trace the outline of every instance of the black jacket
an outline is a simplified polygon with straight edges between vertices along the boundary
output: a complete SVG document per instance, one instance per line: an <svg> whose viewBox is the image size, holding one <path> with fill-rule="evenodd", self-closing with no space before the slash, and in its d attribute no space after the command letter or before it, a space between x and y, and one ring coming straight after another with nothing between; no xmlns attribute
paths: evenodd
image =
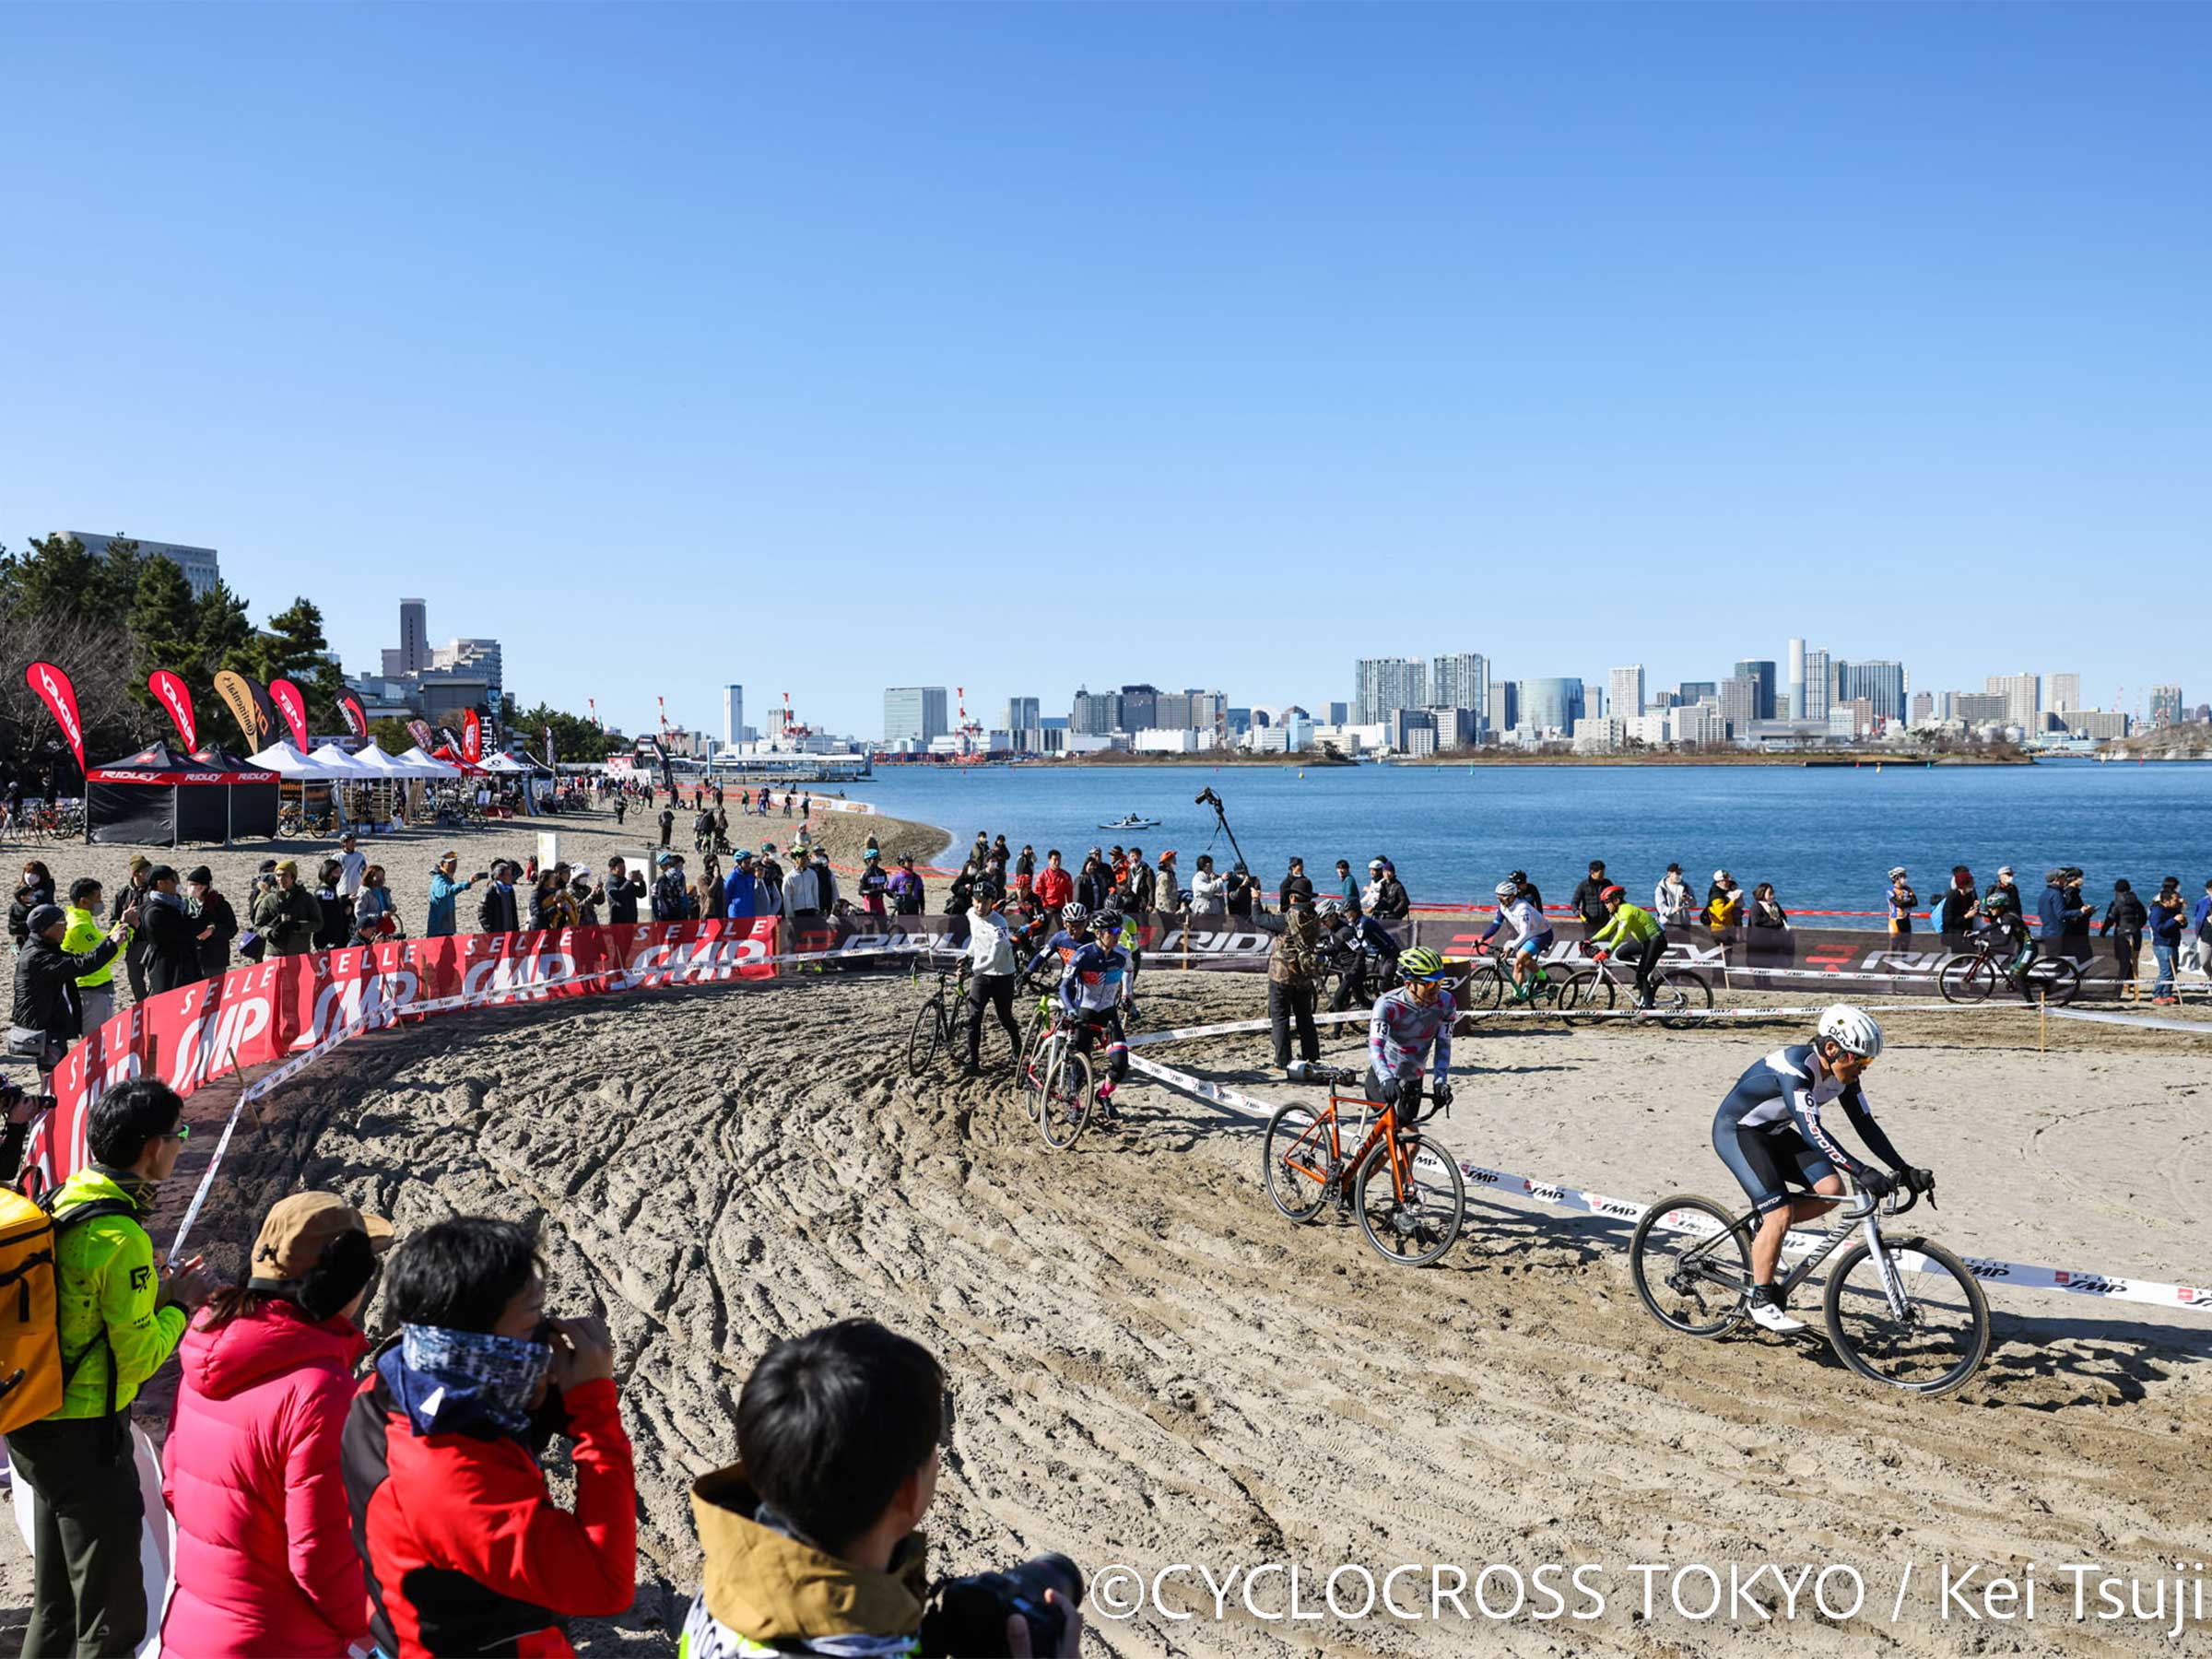
<svg viewBox="0 0 2212 1659"><path fill-rule="evenodd" d="M126 879L112 900L109 919L111 923L120 921L125 909L135 905L142 906L151 889L150 886L142 888ZM124 952L124 961L143 965L147 959L152 947L146 928L142 925L134 930Z"/></svg>
<svg viewBox="0 0 2212 1659"><path fill-rule="evenodd" d="M1157 877L1152 868L1140 863L1134 863L1128 879L1128 889L1133 908L1139 913L1154 910L1157 891Z"/></svg>
<svg viewBox="0 0 2212 1659"><path fill-rule="evenodd" d="M65 1048L82 1033L82 1006L76 981L95 972L114 958L118 947L114 939L105 939L89 953L67 953L45 938L29 938L18 959L12 1019L15 1026L36 1029Z"/></svg>
<svg viewBox="0 0 2212 1659"><path fill-rule="evenodd" d="M194 921L182 898L150 889L142 906L140 933L147 942L147 973L148 991L158 994L202 978L197 934L203 924Z"/></svg>
<svg viewBox="0 0 2212 1659"><path fill-rule="evenodd" d="M1609 919L1600 896L1606 887L1613 885L1610 879L1586 876L1574 888L1571 900L1587 925L1593 929L1603 927Z"/></svg>
<svg viewBox="0 0 2212 1659"><path fill-rule="evenodd" d="M520 916L516 896L512 888L495 882L488 885L478 906L477 916L478 931L489 934L501 934L520 932Z"/></svg>
<svg viewBox="0 0 2212 1659"><path fill-rule="evenodd" d="M25 947L29 939L28 918L31 911L41 904L57 902L50 887L18 887L11 907L8 924L10 936L18 950Z"/></svg>
<svg viewBox="0 0 2212 1659"><path fill-rule="evenodd" d="M1287 912L1289 907L1289 901L1291 894L1303 894L1310 901L1314 896L1315 890L1312 880L1302 874L1294 876L1288 874L1278 887L1277 899L1277 908Z"/></svg>
<svg viewBox="0 0 2212 1659"><path fill-rule="evenodd" d="M633 875L626 875L621 881L609 884L605 888L608 924L635 924L639 918L639 902L647 893L647 885L642 878Z"/></svg>
<svg viewBox="0 0 2212 1659"><path fill-rule="evenodd" d="M1384 921L1404 919L1410 912L1409 898L1404 886L1394 875L1386 873L1378 886L1371 913Z"/></svg>
<svg viewBox="0 0 2212 1659"><path fill-rule="evenodd" d="M1979 903L1978 895L1971 888L1961 888L1955 884L1944 890L1938 921L1940 932L1948 934L1964 933L1971 930L1971 921Z"/></svg>
<svg viewBox="0 0 2212 1659"><path fill-rule="evenodd" d="M196 942L202 978L219 978L228 969L232 941L239 932L239 924L234 910L226 897L219 892L211 890L203 895L194 909L194 934L202 927L212 926L215 930L209 937Z"/></svg>
<svg viewBox="0 0 2212 1659"><path fill-rule="evenodd" d="M2108 907L2103 921L2103 932L2109 935L2114 933L2140 935L2147 924L2147 912L2140 898L2132 892L2116 894Z"/></svg>

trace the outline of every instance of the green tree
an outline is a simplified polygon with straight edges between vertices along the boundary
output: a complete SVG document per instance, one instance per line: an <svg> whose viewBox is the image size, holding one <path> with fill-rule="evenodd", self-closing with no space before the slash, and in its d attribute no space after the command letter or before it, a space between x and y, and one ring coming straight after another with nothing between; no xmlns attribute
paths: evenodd
<svg viewBox="0 0 2212 1659"><path fill-rule="evenodd" d="M103 608L97 591L101 571L100 563L76 536L54 534L43 538L31 537L18 571L20 604L31 614L58 620L100 621Z"/></svg>
<svg viewBox="0 0 2212 1659"><path fill-rule="evenodd" d="M330 653L319 607L301 595L288 608L272 615L265 630L254 639L252 649L256 665L253 672L265 682L286 677L299 686L306 700L311 730L327 731L343 729L338 700L346 692L340 665Z"/></svg>
<svg viewBox="0 0 2212 1659"><path fill-rule="evenodd" d="M194 645L194 670L186 677L197 691L211 688L215 675L225 668L252 674L255 668L248 650L255 638L245 601L220 581L194 601L193 627Z"/></svg>
<svg viewBox="0 0 2212 1659"><path fill-rule="evenodd" d="M408 732L405 722L399 718L387 716L370 721L370 737L389 754L398 755L414 747L416 739Z"/></svg>
<svg viewBox="0 0 2212 1659"><path fill-rule="evenodd" d="M106 553L99 561L93 594L94 616L100 622L127 628L142 572L148 560L138 542L119 533L110 538Z"/></svg>
<svg viewBox="0 0 2212 1659"><path fill-rule="evenodd" d="M588 764L604 759L607 751L607 735L591 720L556 710L542 702L532 709L515 712L507 725L526 747L542 759L546 730L551 728L556 761Z"/></svg>
<svg viewBox="0 0 2212 1659"><path fill-rule="evenodd" d="M180 568L165 556L143 559L127 624L133 641L135 662L133 695L152 707L155 701L144 682L147 674L163 669L189 677L196 664L195 611L188 582Z"/></svg>

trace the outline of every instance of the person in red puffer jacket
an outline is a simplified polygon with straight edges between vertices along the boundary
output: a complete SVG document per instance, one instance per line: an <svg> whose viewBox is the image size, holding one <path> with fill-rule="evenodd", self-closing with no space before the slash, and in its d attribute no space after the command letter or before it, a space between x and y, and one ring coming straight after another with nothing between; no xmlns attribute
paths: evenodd
<svg viewBox="0 0 2212 1659"><path fill-rule="evenodd" d="M195 1317L180 1346L182 1379L163 1458L164 1497L176 1523L175 1586L161 1624L164 1659L241 1659L280 1654L299 1659L338 1659L370 1632L369 1604L340 1468L340 1441L354 1392L353 1371L370 1346L353 1322L392 1228L325 1192L288 1196L270 1211L254 1247L247 1287L218 1290Z"/></svg>
<svg viewBox="0 0 2212 1659"><path fill-rule="evenodd" d="M620 1418L611 1339L598 1318L547 1319L545 1281L531 1234L512 1222L463 1217L428 1228L394 1254L384 1307L403 1326L354 1400L345 1429L343 1464L358 1547L367 1560L373 1637L390 1659L504 1655L518 1659L570 1659L569 1617L611 1618L629 1609L636 1593L636 1500L633 1453ZM536 1454L555 1432L571 1438L576 1492L573 1511L556 1504Z"/></svg>

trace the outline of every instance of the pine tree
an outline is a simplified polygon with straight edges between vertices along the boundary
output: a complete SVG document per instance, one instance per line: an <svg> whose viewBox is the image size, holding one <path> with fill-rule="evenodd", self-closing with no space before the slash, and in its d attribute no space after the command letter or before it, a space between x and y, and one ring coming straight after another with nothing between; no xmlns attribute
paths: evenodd
<svg viewBox="0 0 2212 1659"><path fill-rule="evenodd" d="M193 595L182 570L167 557L143 559L127 624L135 646L134 696L152 707L155 701L144 682L147 674L163 669L189 677L196 663L196 616Z"/></svg>
<svg viewBox="0 0 2212 1659"><path fill-rule="evenodd" d="M265 683L285 677L298 685L306 701L311 730L332 731L343 729L338 700L345 693L343 675L327 644L319 606L301 595L288 608L270 617L265 629L253 641L257 677Z"/></svg>

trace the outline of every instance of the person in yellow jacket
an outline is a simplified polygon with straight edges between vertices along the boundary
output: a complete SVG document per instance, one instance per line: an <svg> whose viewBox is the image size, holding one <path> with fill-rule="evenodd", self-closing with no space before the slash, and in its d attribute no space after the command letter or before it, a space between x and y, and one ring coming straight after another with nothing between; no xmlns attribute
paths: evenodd
<svg viewBox="0 0 2212 1659"><path fill-rule="evenodd" d="M65 912L66 929L60 947L67 954L91 952L110 931L98 917L103 903L103 888L96 878L85 877L73 882ZM116 959L112 958L93 972L76 980L83 1015L82 1030L88 1035L97 1030L114 1013L115 998L112 982ZM127 949L130 935L126 932L124 944Z"/></svg>
<svg viewBox="0 0 2212 1659"><path fill-rule="evenodd" d="M33 1606L20 1652L29 1659L134 1653L145 1637L148 1616L139 1560L143 1500L127 1431L128 1409L141 1388L176 1349L190 1316L213 1288L197 1260L158 1271L152 1241L143 1223L157 1187L173 1170L185 1135L180 1097L157 1078L139 1077L105 1092L88 1107L88 1145L94 1162L71 1176L53 1197L58 1331L65 1379L63 1405L53 1416L16 1429L8 1437L16 1475L32 1491L34 1567Z"/></svg>

